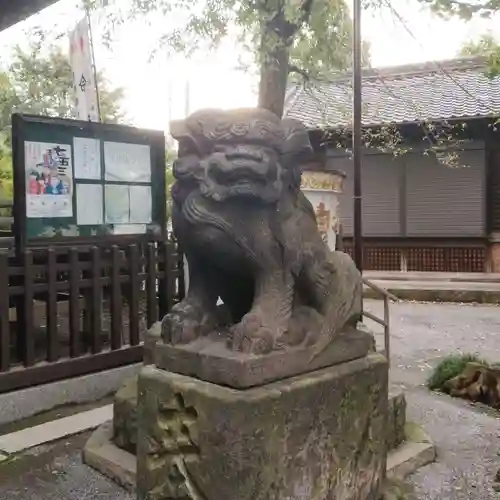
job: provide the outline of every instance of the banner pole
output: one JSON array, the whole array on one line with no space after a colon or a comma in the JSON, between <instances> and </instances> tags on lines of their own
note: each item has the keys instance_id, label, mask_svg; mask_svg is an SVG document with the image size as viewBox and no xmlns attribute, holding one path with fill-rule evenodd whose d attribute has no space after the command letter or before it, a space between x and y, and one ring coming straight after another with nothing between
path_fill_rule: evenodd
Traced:
<instances>
[{"instance_id":1,"label":"banner pole","mask_svg":"<svg viewBox=\"0 0 500 500\"><path fill-rule=\"evenodd\" d=\"M89 37L91 56L92 67L95 85L97 102L97 107L99 122L102 121L100 101L100 94L98 86L98 79L96 66L95 59L95 55L93 39L92 26L91 21L90 10L87 2L85 2L85 11L87 19L89 30Z\"/></svg>"}]
</instances>

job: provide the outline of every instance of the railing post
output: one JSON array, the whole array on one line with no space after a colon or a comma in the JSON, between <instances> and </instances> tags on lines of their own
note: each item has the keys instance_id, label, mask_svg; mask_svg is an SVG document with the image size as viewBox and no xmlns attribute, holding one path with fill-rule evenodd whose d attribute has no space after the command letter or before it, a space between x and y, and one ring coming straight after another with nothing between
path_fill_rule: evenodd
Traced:
<instances>
[{"instance_id":1,"label":"railing post","mask_svg":"<svg viewBox=\"0 0 500 500\"><path fill-rule=\"evenodd\" d=\"M386 355L387 360L390 368L390 322L389 305L389 301L388 297L384 294L384 340Z\"/></svg>"}]
</instances>

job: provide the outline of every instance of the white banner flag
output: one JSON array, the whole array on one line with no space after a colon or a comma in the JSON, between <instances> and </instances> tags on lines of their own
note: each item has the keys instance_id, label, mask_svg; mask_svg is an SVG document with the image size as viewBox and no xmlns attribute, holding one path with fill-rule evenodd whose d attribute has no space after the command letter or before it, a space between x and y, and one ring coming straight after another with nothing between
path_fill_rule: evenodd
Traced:
<instances>
[{"instance_id":1,"label":"white banner flag","mask_svg":"<svg viewBox=\"0 0 500 500\"><path fill-rule=\"evenodd\" d=\"M75 94L78 119L82 120L99 121L96 83L94 77L92 66L92 59L88 19L85 18L79 22L75 28L70 34L70 60L73 76L73 89Z\"/></svg>"}]
</instances>

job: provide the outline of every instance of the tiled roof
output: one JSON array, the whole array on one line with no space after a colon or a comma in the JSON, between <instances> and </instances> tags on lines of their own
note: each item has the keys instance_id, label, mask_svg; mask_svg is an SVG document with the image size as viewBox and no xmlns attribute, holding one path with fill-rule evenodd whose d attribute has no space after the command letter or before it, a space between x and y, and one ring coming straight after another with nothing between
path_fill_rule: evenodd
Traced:
<instances>
[{"instance_id":1,"label":"tiled roof","mask_svg":"<svg viewBox=\"0 0 500 500\"><path fill-rule=\"evenodd\" d=\"M363 122L366 126L387 123L398 123L500 115L500 76L490 79L486 74L486 64L483 58L462 58L443 62L434 62L380 69L372 69L363 71ZM325 83L316 83L312 86L294 85L288 91L285 104L285 116L301 120L309 127L337 127L350 126L352 111L352 78L350 74L345 74Z\"/></svg>"}]
</instances>

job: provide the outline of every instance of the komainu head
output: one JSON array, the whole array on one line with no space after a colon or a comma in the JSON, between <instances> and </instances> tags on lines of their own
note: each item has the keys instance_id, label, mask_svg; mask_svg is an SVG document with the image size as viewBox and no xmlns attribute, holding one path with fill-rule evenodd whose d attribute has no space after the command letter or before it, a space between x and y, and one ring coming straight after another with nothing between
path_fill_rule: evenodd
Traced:
<instances>
[{"instance_id":1,"label":"komainu head","mask_svg":"<svg viewBox=\"0 0 500 500\"><path fill-rule=\"evenodd\" d=\"M300 122L292 120L282 120L272 113L263 109L254 108L227 111L211 109L195 112L186 119L171 123L171 134L179 143L178 158L174 165L174 175L179 182L172 192L175 200L182 201L184 190L198 189L202 195L215 201L220 202L240 197L249 197L267 203L274 203L278 201L285 190L298 190L300 186L301 165L306 161L312 152L307 130Z\"/></svg>"}]
</instances>

